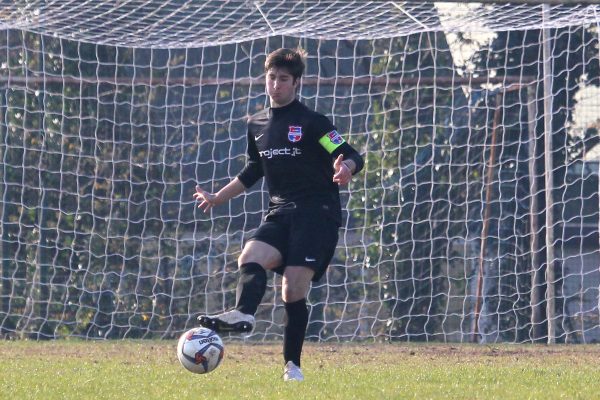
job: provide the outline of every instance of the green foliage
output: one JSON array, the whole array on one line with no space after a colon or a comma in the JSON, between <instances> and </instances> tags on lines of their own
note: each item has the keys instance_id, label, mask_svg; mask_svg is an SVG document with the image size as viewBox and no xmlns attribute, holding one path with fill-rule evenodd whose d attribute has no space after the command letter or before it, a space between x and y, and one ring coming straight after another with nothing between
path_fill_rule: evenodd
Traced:
<instances>
[{"instance_id":1,"label":"green foliage","mask_svg":"<svg viewBox=\"0 0 600 400\"><path fill-rule=\"evenodd\" d=\"M466 221L469 210L459 204L465 204L467 190L477 190L481 174L481 151L468 151L468 140L478 141L476 128L470 139L450 127L466 111L464 95L457 89L432 80L417 85L418 80L434 76L453 76L453 63L443 35L432 33L374 42L372 52L378 54L384 48L389 55L376 58L372 67L373 74L401 78L400 84L389 85L381 94L370 96L366 134L353 137L359 148L364 148L366 159L364 178L352 183L348 205L354 224L365 227L364 246L352 249L348 257L359 267L349 281L364 280L374 284L366 286L369 293L355 295L384 299L385 311L377 310L379 325L375 327L375 333L405 340L432 340L440 330L449 298L439 295L448 292L446 273L455 256L451 241L467 237L466 224L451 221Z\"/></svg>"},{"instance_id":2,"label":"green foliage","mask_svg":"<svg viewBox=\"0 0 600 400\"><path fill-rule=\"evenodd\" d=\"M372 41L316 40L280 37L203 49L146 49L103 46L12 30L0 32L0 73L15 79L0 91L2 180L2 289L0 321L5 332L36 338L69 335L92 337L173 337L193 322L196 313L220 311L233 303L237 255L250 230L258 225L265 202L262 187L253 188L246 196L203 216L194 206L192 195L196 183L211 191L224 186L245 164L245 117L265 105L264 87L260 84L206 83L216 79L235 83L261 77L265 53L274 47L303 45L313 57L307 68L308 79L357 77L353 85L333 84L303 85L300 95L309 106L327 114L366 160L365 169L342 194L348 218L344 227L344 243L325 281L312 290L310 338L381 337L405 340L448 340L448 332L468 332L475 261L479 256L484 211L489 211L490 237L483 252L490 255L487 280L499 282L484 297L503 339L520 342L526 329L530 288L526 206L528 202L526 105L530 101L521 89L508 93L474 85L467 92L451 81L459 76L443 33L425 33ZM561 73L554 82L557 178L563 178L568 162L579 158L598 138L592 129L579 142L566 133L578 83L598 84L597 36L593 30L567 28L554 31L553 68ZM474 57L475 73L540 78L540 32L501 32L491 46L482 48ZM277 279L270 287L258 319L275 322L261 329L267 337L280 335ZM493 184L486 184L494 110L504 110ZM323 321L339 321L343 314L346 320L332 326ZM491 204L484 204L487 191L491 194Z\"/></svg>"},{"instance_id":3,"label":"green foliage","mask_svg":"<svg viewBox=\"0 0 600 400\"><path fill-rule=\"evenodd\" d=\"M201 269L223 270L226 260L206 255L236 252L202 238L196 242L194 232L227 227L225 219L213 221L197 218L191 195L198 176L200 182L221 166L206 166L208 173L197 173L199 148L205 141L211 146L211 130L203 129L200 134L188 124L174 123L184 119L199 120L199 111L185 108L199 88L185 92L181 86L129 84L125 80L135 77L161 78L166 72L164 66L183 61L183 52L159 53L151 70L142 60L150 55L143 50L111 48L56 39L24 32L5 31L1 34L4 46L2 66L12 77L47 76L47 81L16 84L2 92L3 116L7 128L2 134L4 219L2 280L12 299L3 302L7 328L43 336L62 334L141 337L152 331L166 332L174 324L180 329L189 319L189 303L199 310L206 309L203 293L191 293L190 287L214 287L231 281ZM217 135L226 131L223 125L214 131ZM34 315L42 318L27 319L23 315ZM51 79L64 76L77 79ZM228 161L238 166L241 160ZM190 259L200 260L192 265Z\"/></svg>"},{"instance_id":4,"label":"green foliage","mask_svg":"<svg viewBox=\"0 0 600 400\"><path fill-rule=\"evenodd\" d=\"M597 27L576 26L547 30L550 47L549 61L552 72L551 93L545 93L544 82L546 72L540 62L543 58L544 32L538 29L499 32L493 41L474 56L475 73L492 73L499 76L516 77L525 82L532 82L536 99L527 98L523 91L507 94L504 101L503 119L510 122L503 130L502 149L499 172L500 181L493 194L506 198L517 197L519 202L497 202L493 206L494 227L499 233L488 245L488 254L509 254L509 257L498 257L486 268L491 272L488 280L490 292L498 295L489 298L489 308L496 313L502 332L500 336L505 340L519 340L528 334L528 320L531 314L528 304L532 281L526 276L535 268L544 276L546 248L528 249L529 242L521 239L530 233L523 204L530 204L534 195L538 197L539 210L538 221L545 221L545 202L544 161L545 117L544 99L550 97L553 172L554 224L563 225L553 233L555 237L567 241L574 236L564 228L564 221L573 220L569 210L578 210L578 215L594 214L592 225L596 223L597 210L584 212L585 203L580 197L591 196L580 183L573 185L568 176L569 167L581 162L586 151L598 144L597 130L589 127L580 138L574 128L575 96L582 87L600 85L600 67L597 51L598 46ZM523 161L530 156L522 153L530 150L525 146L515 146L518 141L528 143L524 104L536 101L537 115L527 115L534 121L535 147L535 169L539 175L531 177ZM558 315L564 314L564 306L560 293L565 286L561 273L562 268L557 268L557 292L556 311ZM539 252L540 265L531 265L531 252ZM540 193L533 195L528 191L535 182ZM595 178L582 177L593 189ZM545 235L544 223L540 222L540 239ZM582 194L572 195L571 191L578 191ZM558 327L559 332L570 329ZM563 326L570 324L566 317ZM556 258L561 257L557 248ZM567 336L559 334L565 341Z\"/></svg>"}]
</instances>

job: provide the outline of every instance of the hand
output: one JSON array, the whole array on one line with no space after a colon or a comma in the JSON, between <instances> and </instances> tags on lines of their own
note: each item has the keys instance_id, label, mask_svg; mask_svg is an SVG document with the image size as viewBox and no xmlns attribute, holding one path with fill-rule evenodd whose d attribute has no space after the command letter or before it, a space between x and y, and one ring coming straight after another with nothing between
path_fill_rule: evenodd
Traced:
<instances>
[{"instance_id":1,"label":"hand","mask_svg":"<svg viewBox=\"0 0 600 400\"><path fill-rule=\"evenodd\" d=\"M216 195L205 191L199 186L197 184L196 188L196 192L192 195L197 201L201 201L197 208L201 208L206 214L210 209L218 204Z\"/></svg>"},{"instance_id":2,"label":"hand","mask_svg":"<svg viewBox=\"0 0 600 400\"><path fill-rule=\"evenodd\" d=\"M340 185L344 185L348 184L352 177L352 173L349 167L343 161L343 154L340 154L334 162L334 172L333 181Z\"/></svg>"}]
</instances>

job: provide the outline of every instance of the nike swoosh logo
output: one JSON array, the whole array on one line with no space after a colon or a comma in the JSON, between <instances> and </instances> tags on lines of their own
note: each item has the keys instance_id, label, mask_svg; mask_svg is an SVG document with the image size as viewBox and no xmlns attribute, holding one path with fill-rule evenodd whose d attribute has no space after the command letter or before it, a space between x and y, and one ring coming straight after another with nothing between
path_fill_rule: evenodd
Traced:
<instances>
[{"instance_id":1,"label":"nike swoosh logo","mask_svg":"<svg viewBox=\"0 0 600 400\"><path fill-rule=\"evenodd\" d=\"M312 262L317 261L315 260L317 259L313 258L306 257L305 260L307 262Z\"/></svg>"},{"instance_id":2,"label":"nike swoosh logo","mask_svg":"<svg viewBox=\"0 0 600 400\"><path fill-rule=\"evenodd\" d=\"M257 141L263 136L265 135L263 134L256 136L255 139Z\"/></svg>"}]
</instances>

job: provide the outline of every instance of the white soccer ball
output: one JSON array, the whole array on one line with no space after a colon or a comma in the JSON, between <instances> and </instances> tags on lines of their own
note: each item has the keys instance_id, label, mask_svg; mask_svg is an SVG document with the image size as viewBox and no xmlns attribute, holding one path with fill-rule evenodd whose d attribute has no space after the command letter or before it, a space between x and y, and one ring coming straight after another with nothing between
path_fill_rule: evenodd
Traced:
<instances>
[{"instance_id":1,"label":"white soccer ball","mask_svg":"<svg viewBox=\"0 0 600 400\"><path fill-rule=\"evenodd\" d=\"M188 371L199 374L209 373L218 367L222 360L224 355L224 348L222 340L217 333L210 329L203 327L199 327L188 330L179 338L177 349L177 355L180 362Z\"/></svg>"}]
</instances>

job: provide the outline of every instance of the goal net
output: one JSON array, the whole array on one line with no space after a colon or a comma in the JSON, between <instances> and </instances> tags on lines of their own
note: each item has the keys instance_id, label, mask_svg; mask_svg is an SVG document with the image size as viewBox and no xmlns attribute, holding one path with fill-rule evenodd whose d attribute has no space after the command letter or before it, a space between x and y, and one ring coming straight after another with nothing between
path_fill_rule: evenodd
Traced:
<instances>
[{"instance_id":1,"label":"goal net","mask_svg":"<svg viewBox=\"0 0 600 400\"><path fill-rule=\"evenodd\" d=\"M474 4L397 1L185 1L181 0L83 1L4 2L0 7L0 331L4 337L173 338L195 325L199 314L223 312L234 304L240 248L260 223L268 199L262 182L230 202L203 215L192 198L196 184L215 192L236 176L246 161L246 117L268 105L263 68L266 55L277 48L303 46L309 55L299 94L302 102L328 116L366 160L365 168L342 193L344 217L337 251L325 277L310 290L308 339L323 341L371 340L589 343L600 340L600 262L598 181L600 93L599 35L600 5ZM282 336L281 277L272 276L250 340L272 340Z\"/></svg>"}]
</instances>

